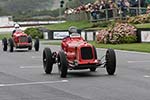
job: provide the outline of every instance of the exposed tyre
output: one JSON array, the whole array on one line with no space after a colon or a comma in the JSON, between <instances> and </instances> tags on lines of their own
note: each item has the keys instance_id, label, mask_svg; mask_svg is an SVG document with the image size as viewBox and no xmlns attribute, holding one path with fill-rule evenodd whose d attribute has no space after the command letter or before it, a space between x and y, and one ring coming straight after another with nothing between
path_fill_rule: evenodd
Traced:
<instances>
[{"instance_id":1,"label":"exposed tyre","mask_svg":"<svg viewBox=\"0 0 150 100\"><path fill-rule=\"evenodd\" d=\"M39 38L35 38L34 46L35 50L35 51L39 51Z\"/></svg>"},{"instance_id":2,"label":"exposed tyre","mask_svg":"<svg viewBox=\"0 0 150 100\"><path fill-rule=\"evenodd\" d=\"M116 58L115 51L112 49L108 49L106 52L106 58L105 56L106 64L106 69L108 74L110 75L114 75L116 68Z\"/></svg>"},{"instance_id":3,"label":"exposed tyre","mask_svg":"<svg viewBox=\"0 0 150 100\"><path fill-rule=\"evenodd\" d=\"M60 74L61 79L62 78L66 78L67 74L67 72L68 68L67 70L68 64L67 59L65 53L62 51L61 50L58 54L58 67Z\"/></svg>"},{"instance_id":4,"label":"exposed tyre","mask_svg":"<svg viewBox=\"0 0 150 100\"><path fill-rule=\"evenodd\" d=\"M5 38L2 39L3 47L3 51L7 51L7 39Z\"/></svg>"},{"instance_id":5,"label":"exposed tyre","mask_svg":"<svg viewBox=\"0 0 150 100\"><path fill-rule=\"evenodd\" d=\"M9 51L12 52L14 51L14 43L12 38L9 38L8 42L9 40Z\"/></svg>"},{"instance_id":6,"label":"exposed tyre","mask_svg":"<svg viewBox=\"0 0 150 100\"><path fill-rule=\"evenodd\" d=\"M90 68L91 73L92 72L95 72L96 70L96 68Z\"/></svg>"},{"instance_id":7,"label":"exposed tyre","mask_svg":"<svg viewBox=\"0 0 150 100\"><path fill-rule=\"evenodd\" d=\"M28 47L28 50L32 50L32 37L30 35L28 38L28 43L31 43L31 46Z\"/></svg>"},{"instance_id":8,"label":"exposed tyre","mask_svg":"<svg viewBox=\"0 0 150 100\"><path fill-rule=\"evenodd\" d=\"M95 46L93 46L95 59L97 59L97 52ZM91 73L92 72L95 72L96 70L96 68L90 68Z\"/></svg>"},{"instance_id":9,"label":"exposed tyre","mask_svg":"<svg viewBox=\"0 0 150 100\"><path fill-rule=\"evenodd\" d=\"M46 74L51 74L53 66L52 54L50 48L45 48L43 51L43 64L44 70Z\"/></svg>"},{"instance_id":10,"label":"exposed tyre","mask_svg":"<svg viewBox=\"0 0 150 100\"><path fill-rule=\"evenodd\" d=\"M95 46L93 46L94 51L95 59L97 59L97 52Z\"/></svg>"}]
</instances>

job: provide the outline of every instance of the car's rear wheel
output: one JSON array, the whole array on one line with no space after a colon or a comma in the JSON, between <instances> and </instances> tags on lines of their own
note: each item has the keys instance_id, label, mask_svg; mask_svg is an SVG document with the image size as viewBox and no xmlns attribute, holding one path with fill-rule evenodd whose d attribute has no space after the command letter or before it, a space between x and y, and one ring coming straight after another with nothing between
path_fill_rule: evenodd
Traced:
<instances>
[{"instance_id":1,"label":"car's rear wheel","mask_svg":"<svg viewBox=\"0 0 150 100\"><path fill-rule=\"evenodd\" d=\"M28 43L31 43L31 44L28 48L28 50L32 50L32 38L30 35L28 38Z\"/></svg>"},{"instance_id":2,"label":"car's rear wheel","mask_svg":"<svg viewBox=\"0 0 150 100\"><path fill-rule=\"evenodd\" d=\"M9 38L8 42L9 40L9 51L12 52L14 51L14 43L12 38Z\"/></svg>"},{"instance_id":3,"label":"car's rear wheel","mask_svg":"<svg viewBox=\"0 0 150 100\"><path fill-rule=\"evenodd\" d=\"M62 51L61 50L58 54L58 67L60 75L60 77L65 78L66 78L67 74L67 72L68 68L67 70L68 64L67 59L65 53Z\"/></svg>"},{"instance_id":4,"label":"car's rear wheel","mask_svg":"<svg viewBox=\"0 0 150 100\"><path fill-rule=\"evenodd\" d=\"M51 74L53 67L53 63L52 60L53 62L52 57L52 53L50 49L51 48L45 48L43 51L43 64L44 70L46 74Z\"/></svg>"},{"instance_id":5,"label":"car's rear wheel","mask_svg":"<svg viewBox=\"0 0 150 100\"><path fill-rule=\"evenodd\" d=\"M2 39L3 47L3 51L7 51L7 39L5 38Z\"/></svg>"},{"instance_id":6,"label":"car's rear wheel","mask_svg":"<svg viewBox=\"0 0 150 100\"><path fill-rule=\"evenodd\" d=\"M116 68L116 58L115 51L112 49L108 49L106 52L106 59L105 57L106 61L106 69L108 74L110 75L114 75Z\"/></svg>"},{"instance_id":7,"label":"car's rear wheel","mask_svg":"<svg viewBox=\"0 0 150 100\"><path fill-rule=\"evenodd\" d=\"M39 38L37 36L35 39L34 48L35 46L35 51L39 51Z\"/></svg>"}]
</instances>

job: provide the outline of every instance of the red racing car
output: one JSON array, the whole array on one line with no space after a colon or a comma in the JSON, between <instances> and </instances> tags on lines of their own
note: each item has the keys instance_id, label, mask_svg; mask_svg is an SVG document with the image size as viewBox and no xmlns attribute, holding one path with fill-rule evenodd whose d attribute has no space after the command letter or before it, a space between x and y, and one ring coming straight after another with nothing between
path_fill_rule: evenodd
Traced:
<instances>
[{"instance_id":1,"label":"red racing car","mask_svg":"<svg viewBox=\"0 0 150 100\"><path fill-rule=\"evenodd\" d=\"M17 48L28 48L28 50L32 50L32 38L33 37L29 36L22 31L20 30L21 31L16 31L12 36L12 37L7 40L7 38L5 38L2 40L3 46L3 51L7 51L7 47L9 47L9 51L12 52L14 51L14 47ZM39 40L40 39L36 38L34 43L35 51L39 51Z\"/></svg>"},{"instance_id":2,"label":"red racing car","mask_svg":"<svg viewBox=\"0 0 150 100\"><path fill-rule=\"evenodd\" d=\"M109 75L114 75L116 68L116 57L115 52L113 49L109 49L107 50L105 55L102 59L98 59L97 54L96 48L92 45L90 44L81 37L79 36L74 36L72 37L68 37L63 39L61 43L61 49L58 53L56 52L52 52L50 48L45 48L43 51L43 62L44 70L46 74L51 74L53 68L53 64L57 64L60 73L60 77L65 78L67 75L68 70L73 70L88 69L91 71L96 71L97 67L106 68L107 71ZM104 61L102 60L103 58L104 60Z\"/></svg>"}]
</instances>

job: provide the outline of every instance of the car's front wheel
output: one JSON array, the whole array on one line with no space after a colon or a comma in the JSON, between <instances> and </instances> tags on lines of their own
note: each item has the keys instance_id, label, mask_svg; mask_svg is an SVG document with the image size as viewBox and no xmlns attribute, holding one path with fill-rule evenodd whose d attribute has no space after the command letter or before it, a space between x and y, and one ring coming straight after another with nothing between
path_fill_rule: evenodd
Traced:
<instances>
[{"instance_id":1,"label":"car's front wheel","mask_svg":"<svg viewBox=\"0 0 150 100\"><path fill-rule=\"evenodd\" d=\"M97 59L97 52L95 46L93 46L95 59Z\"/></svg>"},{"instance_id":2,"label":"car's front wheel","mask_svg":"<svg viewBox=\"0 0 150 100\"><path fill-rule=\"evenodd\" d=\"M28 48L28 50L32 50L32 38L30 35L28 38L28 43L31 43L31 44Z\"/></svg>"},{"instance_id":3,"label":"car's front wheel","mask_svg":"<svg viewBox=\"0 0 150 100\"><path fill-rule=\"evenodd\" d=\"M36 36L34 44L35 50L35 51L39 51L39 47L40 43L39 42L39 38L37 37Z\"/></svg>"},{"instance_id":4,"label":"car's front wheel","mask_svg":"<svg viewBox=\"0 0 150 100\"><path fill-rule=\"evenodd\" d=\"M105 56L106 64L106 69L108 74L110 75L114 75L116 68L116 58L115 51L112 49L108 49L106 52L106 58Z\"/></svg>"},{"instance_id":5,"label":"car's front wheel","mask_svg":"<svg viewBox=\"0 0 150 100\"><path fill-rule=\"evenodd\" d=\"M12 52L13 52L14 48L14 43L12 38L9 38L8 42L9 40L9 51Z\"/></svg>"},{"instance_id":6,"label":"car's front wheel","mask_svg":"<svg viewBox=\"0 0 150 100\"><path fill-rule=\"evenodd\" d=\"M51 74L53 66L53 64L52 60L53 62L52 58L52 54L50 48L45 48L43 51L43 64L44 70L46 74Z\"/></svg>"},{"instance_id":7,"label":"car's front wheel","mask_svg":"<svg viewBox=\"0 0 150 100\"><path fill-rule=\"evenodd\" d=\"M68 69L68 64L66 56L64 52L62 51L61 50L58 54L58 67L60 75L60 77L65 78L66 78L67 74L67 69L68 71L67 67Z\"/></svg>"}]
</instances>

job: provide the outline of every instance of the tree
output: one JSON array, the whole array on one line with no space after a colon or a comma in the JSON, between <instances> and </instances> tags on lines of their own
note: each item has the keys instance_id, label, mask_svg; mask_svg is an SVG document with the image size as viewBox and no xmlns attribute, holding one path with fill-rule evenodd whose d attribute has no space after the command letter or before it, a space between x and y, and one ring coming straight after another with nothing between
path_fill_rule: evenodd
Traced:
<instances>
[{"instance_id":1,"label":"tree","mask_svg":"<svg viewBox=\"0 0 150 100\"><path fill-rule=\"evenodd\" d=\"M66 3L66 5L72 8L75 8L83 4L86 4L92 2L92 3L96 1L94 0L68 0L70 1Z\"/></svg>"},{"instance_id":2,"label":"tree","mask_svg":"<svg viewBox=\"0 0 150 100\"><path fill-rule=\"evenodd\" d=\"M4 11L4 8L3 10L1 6L0 8L0 14L1 16L6 15L8 15L6 11Z\"/></svg>"},{"instance_id":3,"label":"tree","mask_svg":"<svg viewBox=\"0 0 150 100\"><path fill-rule=\"evenodd\" d=\"M146 0L147 3L150 3L150 0Z\"/></svg>"}]
</instances>

